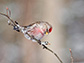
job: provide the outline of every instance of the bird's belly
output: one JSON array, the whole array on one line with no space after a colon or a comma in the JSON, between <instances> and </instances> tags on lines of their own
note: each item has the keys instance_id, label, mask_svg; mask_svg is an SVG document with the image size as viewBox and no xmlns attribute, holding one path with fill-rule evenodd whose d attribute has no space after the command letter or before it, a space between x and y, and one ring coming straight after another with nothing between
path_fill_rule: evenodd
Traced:
<instances>
[{"instance_id":1,"label":"bird's belly","mask_svg":"<svg viewBox=\"0 0 84 63\"><path fill-rule=\"evenodd\" d=\"M26 32L31 36L32 36L38 40L42 39L44 35L43 33L39 32L39 30L33 30L35 31ZM37 41L27 35L26 33L25 36L27 39L34 41L32 42L36 42Z\"/></svg>"},{"instance_id":2,"label":"bird's belly","mask_svg":"<svg viewBox=\"0 0 84 63\"><path fill-rule=\"evenodd\" d=\"M29 35L34 36L34 39L35 37L38 41L39 40L45 35L41 33L36 30L37 31L35 31Z\"/></svg>"},{"instance_id":3,"label":"bird's belly","mask_svg":"<svg viewBox=\"0 0 84 63\"><path fill-rule=\"evenodd\" d=\"M42 38L44 35L40 33L36 34L38 35L34 35L35 38L39 40L42 39Z\"/></svg>"}]
</instances>

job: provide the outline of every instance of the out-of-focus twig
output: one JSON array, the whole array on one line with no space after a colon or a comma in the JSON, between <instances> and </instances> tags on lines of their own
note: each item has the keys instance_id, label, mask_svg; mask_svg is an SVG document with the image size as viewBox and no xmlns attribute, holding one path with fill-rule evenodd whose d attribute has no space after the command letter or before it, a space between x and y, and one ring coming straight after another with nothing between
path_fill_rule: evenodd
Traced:
<instances>
[{"instance_id":1,"label":"out-of-focus twig","mask_svg":"<svg viewBox=\"0 0 84 63\"><path fill-rule=\"evenodd\" d=\"M60 62L60 63L64 63L62 61L57 54L46 46L44 45L42 45L43 47L43 49L45 49L49 51L55 55ZM2 15L6 17L11 21L13 26L17 26L18 25L14 22L16 21L14 21L7 15L3 13L0 13ZM36 40L39 45L41 45L41 43L41 41L36 39L37 38L31 37L27 32L28 36L29 36L35 40Z\"/></svg>"},{"instance_id":2,"label":"out-of-focus twig","mask_svg":"<svg viewBox=\"0 0 84 63\"><path fill-rule=\"evenodd\" d=\"M71 63L73 63L73 57L71 48L69 49L71 56Z\"/></svg>"},{"instance_id":3,"label":"out-of-focus twig","mask_svg":"<svg viewBox=\"0 0 84 63\"><path fill-rule=\"evenodd\" d=\"M14 27L16 25L14 21L7 15L3 13L0 13L2 15L8 18L13 24Z\"/></svg>"}]
</instances>

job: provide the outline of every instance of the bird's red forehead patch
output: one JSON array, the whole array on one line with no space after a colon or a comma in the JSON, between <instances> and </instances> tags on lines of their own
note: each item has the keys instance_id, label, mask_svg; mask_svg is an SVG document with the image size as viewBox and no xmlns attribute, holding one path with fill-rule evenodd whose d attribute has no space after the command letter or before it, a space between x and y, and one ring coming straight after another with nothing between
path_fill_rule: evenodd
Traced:
<instances>
[{"instance_id":1,"label":"bird's red forehead patch","mask_svg":"<svg viewBox=\"0 0 84 63\"><path fill-rule=\"evenodd\" d=\"M52 26L49 30L50 33L52 30Z\"/></svg>"}]
</instances>

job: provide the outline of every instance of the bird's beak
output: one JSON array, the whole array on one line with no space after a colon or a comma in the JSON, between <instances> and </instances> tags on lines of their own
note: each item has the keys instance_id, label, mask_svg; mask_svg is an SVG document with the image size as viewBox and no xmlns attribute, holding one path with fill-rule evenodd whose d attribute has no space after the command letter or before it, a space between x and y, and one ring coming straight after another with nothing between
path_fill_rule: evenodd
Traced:
<instances>
[{"instance_id":1,"label":"bird's beak","mask_svg":"<svg viewBox=\"0 0 84 63\"><path fill-rule=\"evenodd\" d=\"M46 32L46 35L48 35L48 32Z\"/></svg>"}]
</instances>

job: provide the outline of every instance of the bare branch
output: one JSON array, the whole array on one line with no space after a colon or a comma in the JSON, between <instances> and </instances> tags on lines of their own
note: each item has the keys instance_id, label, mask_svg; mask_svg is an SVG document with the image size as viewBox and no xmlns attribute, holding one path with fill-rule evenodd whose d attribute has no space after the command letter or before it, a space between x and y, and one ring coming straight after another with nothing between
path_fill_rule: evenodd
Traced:
<instances>
[{"instance_id":1,"label":"bare branch","mask_svg":"<svg viewBox=\"0 0 84 63\"><path fill-rule=\"evenodd\" d=\"M71 49L69 49L69 50L71 54L71 63L73 63L73 57Z\"/></svg>"},{"instance_id":2,"label":"bare branch","mask_svg":"<svg viewBox=\"0 0 84 63\"><path fill-rule=\"evenodd\" d=\"M6 8L6 12L9 17L11 17L11 11L7 6Z\"/></svg>"},{"instance_id":3,"label":"bare branch","mask_svg":"<svg viewBox=\"0 0 84 63\"><path fill-rule=\"evenodd\" d=\"M42 45L43 47L44 48L52 53L57 57L60 62L60 63L64 63L62 61L57 54L47 47L48 46Z\"/></svg>"},{"instance_id":4,"label":"bare branch","mask_svg":"<svg viewBox=\"0 0 84 63\"><path fill-rule=\"evenodd\" d=\"M13 24L14 27L16 25L14 21L7 15L3 13L0 13L2 15L8 18Z\"/></svg>"},{"instance_id":5,"label":"bare branch","mask_svg":"<svg viewBox=\"0 0 84 63\"><path fill-rule=\"evenodd\" d=\"M42 44L44 50L45 49L49 51L55 55L60 62L60 63L64 63L62 61L57 54L50 49L46 46ZM16 26L18 25L14 22L16 21L14 21L7 15L3 13L0 13L2 15L6 17L11 21L13 25L11 26ZM38 44L41 45L41 41L36 39L37 38L32 37L27 33L26 32L27 35L37 41Z\"/></svg>"}]
</instances>

